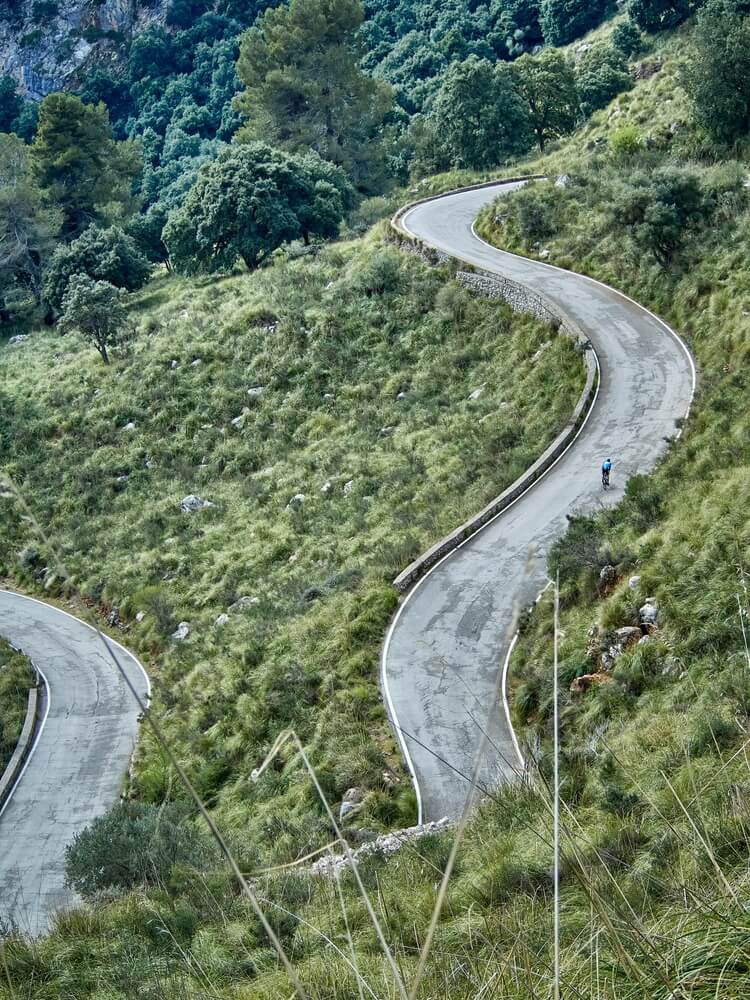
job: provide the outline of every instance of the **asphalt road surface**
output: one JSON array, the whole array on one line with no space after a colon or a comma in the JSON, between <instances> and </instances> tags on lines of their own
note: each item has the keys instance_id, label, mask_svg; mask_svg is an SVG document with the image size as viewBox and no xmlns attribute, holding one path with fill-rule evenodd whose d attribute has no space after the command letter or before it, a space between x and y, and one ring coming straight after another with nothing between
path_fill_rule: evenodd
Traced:
<instances>
[{"instance_id":1,"label":"asphalt road surface","mask_svg":"<svg viewBox=\"0 0 750 1000\"><path fill-rule=\"evenodd\" d=\"M423 819L456 818L477 788L469 781L483 732L486 746L478 773L480 790L495 788L518 772L519 757L503 700L502 669L512 638L513 609L530 605L546 583L546 556L552 542L566 531L566 515L618 503L629 476L653 470L689 409L694 385L694 366L684 346L661 321L624 296L589 279L491 248L472 233L472 224L482 207L514 184L461 192L414 207L403 218L402 225L426 244L523 283L560 304L588 336L599 357L601 371L600 392L582 432L561 460L510 508L429 572L406 597L387 637L383 655L383 677L390 715L415 778ZM613 458L612 488L602 493L599 468L606 455Z\"/></svg>"},{"instance_id":2,"label":"asphalt road surface","mask_svg":"<svg viewBox=\"0 0 750 1000\"><path fill-rule=\"evenodd\" d=\"M64 849L75 835L116 801L137 737L138 707L97 633L81 621L53 607L7 591L0 591L0 634L25 653L47 678L49 695L44 722L38 730L37 743L13 794L0 817L0 919L33 936L45 931L53 914L76 900L64 885ZM116 643L108 641L141 696L147 696L148 680L138 661Z\"/></svg>"}]
</instances>

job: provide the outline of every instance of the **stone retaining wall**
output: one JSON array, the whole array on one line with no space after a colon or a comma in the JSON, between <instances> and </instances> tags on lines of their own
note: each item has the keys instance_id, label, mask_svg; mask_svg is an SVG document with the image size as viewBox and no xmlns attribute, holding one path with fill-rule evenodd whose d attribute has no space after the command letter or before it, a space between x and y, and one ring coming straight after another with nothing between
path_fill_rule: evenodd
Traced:
<instances>
[{"instance_id":1,"label":"stone retaining wall","mask_svg":"<svg viewBox=\"0 0 750 1000\"><path fill-rule=\"evenodd\" d=\"M0 778L0 811L12 792L33 744L40 706L39 687L34 687L30 689L25 721L15 750L5 770Z\"/></svg>"}]
</instances>

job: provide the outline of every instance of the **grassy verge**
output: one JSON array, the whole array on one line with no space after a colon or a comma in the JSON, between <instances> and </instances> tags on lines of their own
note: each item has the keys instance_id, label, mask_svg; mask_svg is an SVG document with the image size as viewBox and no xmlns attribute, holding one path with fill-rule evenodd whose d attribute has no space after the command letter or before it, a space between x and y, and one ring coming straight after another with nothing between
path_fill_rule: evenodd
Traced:
<instances>
[{"instance_id":1,"label":"grassy verge","mask_svg":"<svg viewBox=\"0 0 750 1000\"><path fill-rule=\"evenodd\" d=\"M249 779L281 730L292 725L309 747L327 794L336 802L354 784L368 793L356 824L377 829L410 822L415 809L378 693L377 666L380 643L397 598L389 582L418 552L481 506L521 473L567 420L584 381L581 362L571 343L536 321L513 316L504 305L471 298L448 277L372 239L240 277L195 283L158 278L137 298L132 313L139 332L127 355L105 368L91 350L43 331L5 351L2 388L9 430L3 461L64 558L71 586L128 625L127 641L145 657L155 682L156 709L203 798L244 845L248 865L286 862L330 840L330 829L291 756L256 784ZM10 528L0 548L0 568L26 586L65 590L49 555L5 501ZM172 775L146 737L141 747L133 793L150 803L175 795ZM180 500L193 493L214 504L194 514L181 513ZM182 642L171 638L181 621L191 630Z\"/></svg>"},{"instance_id":2,"label":"grassy verge","mask_svg":"<svg viewBox=\"0 0 750 1000\"><path fill-rule=\"evenodd\" d=\"M23 727L27 709L29 690L34 681L33 672L29 661L22 653L18 653L6 642L0 638L0 775L5 769L14 751Z\"/></svg>"}]
</instances>

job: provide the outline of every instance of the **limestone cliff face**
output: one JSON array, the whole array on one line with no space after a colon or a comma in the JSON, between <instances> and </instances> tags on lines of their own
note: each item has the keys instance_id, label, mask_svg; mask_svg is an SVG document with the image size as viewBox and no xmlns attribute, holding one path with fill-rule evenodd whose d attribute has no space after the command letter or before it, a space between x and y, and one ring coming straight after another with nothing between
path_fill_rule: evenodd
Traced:
<instances>
[{"instance_id":1,"label":"limestone cliff face","mask_svg":"<svg viewBox=\"0 0 750 1000\"><path fill-rule=\"evenodd\" d=\"M132 36L152 21L163 21L168 0L157 0L147 5L136 0L57 0L56 4L36 4L38 14L33 15L33 0L24 0L18 17L13 23L5 19L0 20L0 75L8 73L17 80L19 92L26 97L39 100L49 92L73 87L89 65L95 62L110 64L120 59L124 45ZM40 18L39 8L50 7L50 13Z\"/></svg>"}]
</instances>

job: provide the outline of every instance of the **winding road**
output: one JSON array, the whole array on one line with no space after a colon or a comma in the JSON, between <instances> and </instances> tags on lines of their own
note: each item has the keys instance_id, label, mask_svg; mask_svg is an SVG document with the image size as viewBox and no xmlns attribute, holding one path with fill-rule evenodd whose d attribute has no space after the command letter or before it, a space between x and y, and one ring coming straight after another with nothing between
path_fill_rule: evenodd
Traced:
<instances>
[{"instance_id":1,"label":"winding road","mask_svg":"<svg viewBox=\"0 0 750 1000\"><path fill-rule=\"evenodd\" d=\"M628 476L652 469L662 455L679 419L687 414L694 389L694 367L686 349L661 321L626 297L589 279L496 250L477 238L471 226L482 206L515 184L458 192L417 206L403 216L402 225L426 244L542 291L576 321L596 349L601 367L600 391L588 419L571 447L538 482L493 521L429 571L402 602L385 641L382 665L383 685L389 712L417 787L421 820L458 816L472 791L469 776L485 725L488 739L478 785L493 788L516 772L520 759L502 697L502 669L510 648L514 605L531 603L546 581L546 554L552 541L565 532L566 514L618 502ZM64 850L75 834L114 803L136 741L138 708L96 631L59 609L7 591L0 591L0 634L24 651L46 678L49 696L31 757L0 817L0 918L33 935L45 931L54 912L74 901L64 884ZM137 659L109 639L137 690L147 696L149 681ZM614 457L613 489L602 496L598 482L598 466L606 453Z\"/></svg>"},{"instance_id":2,"label":"winding road","mask_svg":"<svg viewBox=\"0 0 750 1000\"><path fill-rule=\"evenodd\" d=\"M85 623L50 605L7 591L0 591L0 634L28 656L45 677L48 692L33 751L10 799L0 814L0 919L33 936L45 931L53 914L76 900L64 884L64 851L75 835L116 801L138 736L138 707L97 632ZM148 698L149 681L140 663L118 643L106 639L138 692Z\"/></svg>"},{"instance_id":3,"label":"winding road","mask_svg":"<svg viewBox=\"0 0 750 1000\"><path fill-rule=\"evenodd\" d=\"M415 783L421 821L459 816L468 798L509 780L520 769L520 757L505 703L503 669L509 655L514 608L531 605L546 583L546 556L552 542L566 531L566 515L618 503L628 477L653 469L688 412L695 385L695 369L687 348L662 321L622 294L591 279L495 249L476 236L472 224L484 205L518 185L518 181L451 194L417 205L403 215L400 226L427 245L482 268L509 277L543 294L574 320L593 345L600 363L600 390L586 423L565 455L517 501L430 570L407 595L398 610L383 646L382 681L389 713ZM614 462L612 489L603 494L599 484L599 463L609 454ZM483 733L487 735L475 786L470 782Z\"/></svg>"}]
</instances>

